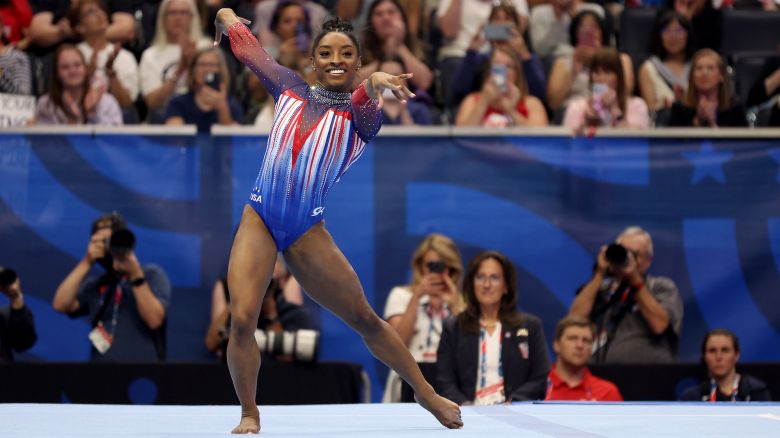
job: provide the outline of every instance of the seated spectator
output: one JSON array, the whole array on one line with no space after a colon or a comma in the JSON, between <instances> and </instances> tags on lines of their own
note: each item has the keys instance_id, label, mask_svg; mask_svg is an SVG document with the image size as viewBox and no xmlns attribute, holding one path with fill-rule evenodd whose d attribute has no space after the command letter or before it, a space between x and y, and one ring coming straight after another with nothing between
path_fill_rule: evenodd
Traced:
<instances>
[{"instance_id":1,"label":"seated spectator","mask_svg":"<svg viewBox=\"0 0 780 438\"><path fill-rule=\"evenodd\" d=\"M663 11L656 21L652 36L651 50L652 56L643 63L639 71L639 92L652 112L670 107L674 102L681 101L688 87L688 77L690 70L690 61L694 53L693 29L685 16L675 11Z\"/></svg>"},{"instance_id":2,"label":"seated spectator","mask_svg":"<svg viewBox=\"0 0 780 438\"><path fill-rule=\"evenodd\" d=\"M730 82L725 63L718 53L710 49L701 49L694 55L691 65L688 88L683 100L674 104L671 108L668 126L683 127L746 127L747 123L744 106L732 94Z\"/></svg>"},{"instance_id":3,"label":"seated spectator","mask_svg":"<svg viewBox=\"0 0 780 438\"><path fill-rule=\"evenodd\" d=\"M684 391L679 398L683 401L700 401L719 402L772 401L771 396L765 382L746 374L737 373L736 366L740 356L740 348L737 336L729 330L723 329L714 329L707 333L702 344L702 361L706 367L709 378L699 384Z\"/></svg>"},{"instance_id":4,"label":"seated spectator","mask_svg":"<svg viewBox=\"0 0 780 438\"><path fill-rule=\"evenodd\" d=\"M577 132L589 127L594 128L598 127L649 128L650 122L647 106L642 98L625 95L625 76L618 51L613 48L600 48L594 54L589 69L591 90L589 98L579 98L572 100L566 108L563 125Z\"/></svg>"},{"instance_id":5,"label":"seated spectator","mask_svg":"<svg viewBox=\"0 0 780 438\"><path fill-rule=\"evenodd\" d=\"M546 380L550 366L542 325L538 317L517 310L517 285L515 268L505 256L497 252L489 251L478 254L468 265L463 285L466 309L456 316L452 316L445 321L437 354L437 378L441 395L460 405L482 405L499 404L519 400L538 400L544 397Z\"/></svg>"},{"instance_id":6,"label":"seated spectator","mask_svg":"<svg viewBox=\"0 0 780 438\"><path fill-rule=\"evenodd\" d=\"M121 109L115 98L106 92L105 84L92 86L86 63L83 54L74 45L64 44L59 47L55 54L53 75L48 93L38 99L35 114L35 123L44 125L55 124L86 124L115 126L123 124Z\"/></svg>"},{"instance_id":7,"label":"seated spectator","mask_svg":"<svg viewBox=\"0 0 780 438\"><path fill-rule=\"evenodd\" d=\"M780 54L766 60L759 76L754 83L747 100L748 107L765 107L769 108L770 116L766 124L769 126L780 127Z\"/></svg>"},{"instance_id":8,"label":"seated spectator","mask_svg":"<svg viewBox=\"0 0 780 438\"><path fill-rule=\"evenodd\" d=\"M204 37L199 24L200 18L194 0L163 0L160 5L157 20L154 39L151 46L142 53L140 64L140 89L149 110L149 121L155 123L164 123L164 112L168 102L172 97L187 92L187 71L197 50L211 47L211 41Z\"/></svg>"},{"instance_id":9,"label":"seated spectator","mask_svg":"<svg viewBox=\"0 0 780 438\"><path fill-rule=\"evenodd\" d=\"M482 27L487 21L493 6L492 2L480 0L441 0L438 4L435 15L436 19L435 25L441 32L444 42L438 53L438 68L441 73L441 88L444 95L443 100L448 108L454 108L459 102L455 100L452 92L454 78L469 46L475 35L481 31ZM514 6L520 17L518 28L520 34L525 34L528 16L528 5L526 0L510 0L507 2Z\"/></svg>"},{"instance_id":10,"label":"seated spectator","mask_svg":"<svg viewBox=\"0 0 780 438\"><path fill-rule=\"evenodd\" d=\"M546 110L540 100L528 94L528 88L523 74L523 70L518 58L513 51L500 47L496 47L491 56L483 65L483 82L481 90L468 95L461 104L456 117L456 126L479 126L491 128L502 128L512 126L546 126L548 123Z\"/></svg>"},{"instance_id":11,"label":"seated spectator","mask_svg":"<svg viewBox=\"0 0 780 438\"><path fill-rule=\"evenodd\" d=\"M10 45L15 46L21 50L25 50L29 44L29 39L26 35L33 16L32 10L27 0L4 0L0 2L0 31L0 48L4 45Z\"/></svg>"},{"instance_id":12,"label":"seated spectator","mask_svg":"<svg viewBox=\"0 0 780 438\"><path fill-rule=\"evenodd\" d=\"M573 18L580 12L584 10L590 10L597 14L601 19L605 19L604 9L599 4L587 2L580 0L552 0L548 3L538 4L532 8L529 23L529 32L533 48L538 55L544 58L569 55L573 49L569 39L569 28Z\"/></svg>"},{"instance_id":13,"label":"seated spectator","mask_svg":"<svg viewBox=\"0 0 780 438\"><path fill-rule=\"evenodd\" d=\"M592 59L597 50L603 47L608 47L608 35L603 19L596 13L590 10L583 10L574 17L569 29L569 37L574 50L571 55L557 58L551 69L547 86L547 102L552 111L559 111L567 106L571 100L581 97L588 97L590 80L589 67ZM624 74L625 96L633 95L634 85L633 65L629 56L621 52L620 57Z\"/></svg>"},{"instance_id":14,"label":"seated spectator","mask_svg":"<svg viewBox=\"0 0 780 438\"><path fill-rule=\"evenodd\" d=\"M252 23L252 32L257 35L258 39L264 48L278 47L281 42L278 38L272 31L273 27L271 24L275 10L283 3L296 3L301 5L305 8L310 26L310 35L316 35L320 32L322 24L327 20L331 13L321 5L314 1L306 0L263 0L257 2L254 13L255 19Z\"/></svg>"},{"instance_id":15,"label":"seated spectator","mask_svg":"<svg viewBox=\"0 0 780 438\"><path fill-rule=\"evenodd\" d=\"M116 212L99 217L93 222L86 254L60 284L56 290L52 305L55 310L71 317L89 316L91 330L88 339L92 345L91 358L93 362L147 362L163 360L166 354L165 337L165 327L172 288L167 276L159 266L150 264L142 266L135 254L128 235L129 231L123 219ZM100 277L87 276L96 263L106 270Z\"/></svg>"},{"instance_id":16,"label":"seated spectator","mask_svg":"<svg viewBox=\"0 0 780 438\"><path fill-rule=\"evenodd\" d=\"M316 325L306 309L302 305L291 302L285 297L284 289L277 276L277 268L286 271L283 263L277 261L273 277L266 291L258 320L257 329L278 333L283 332L294 332L298 330L317 330ZM213 288L212 297L211 320L205 340L206 347L220 359L225 360L230 331L230 317L229 308L230 296L226 278L220 278ZM269 354L267 357L289 361L294 358L276 354ZM298 283L291 276L286 280L291 280L296 284Z\"/></svg>"},{"instance_id":17,"label":"seated spectator","mask_svg":"<svg viewBox=\"0 0 780 438\"><path fill-rule=\"evenodd\" d=\"M715 8L712 1L708 0L668 0L668 7L687 17L691 23L695 37L696 45L696 49L708 48L718 52L721 46L722 30L722 15L721 11Z\"/></svg>"},{"instance_id":18,"label":"seated spectator","mask_svg":"<svg viewBox=\"0 0 780 438\"><path fill-rule=\"evenodd\" d=\"M31 44L40 47L53 47L65 41L71 40L75 37L74 28L67 16L69 9L74 2L61 0L30 0L30 5L34 13L30 26L28 35ZM106 5L111 17L106 33L109 40L113 42L120 43L132 41L135 37L135 19L133 15L132 3L121 0L107 0Z\"/></svg>"},{"instance_id":19,"label":"seated spectator","mask_svg":"<svg viewBox=\"0 0 780 438\"><path fill-rule=\"evenodd\" d=\"M628 227L616 239L616 245L602 246L597 259L592 278L578 291L568 314L588 318L596 325L597 334L591 363L673 363L677 361L678 347L683 314L683 305L676 286L670 278L650 276L647 272L653 260L653 247L651 235L639 227Z\"/></svg>"},{"instance_id":20,"label":"seated spectator","mask_svg":"<svg viewBox=\"0 0 780 438\"><path fill-rule=\"evenodd\" d=\"M243 118L243 110L236 99L227 95L230 88L230 78L223 54L217 47L198 51L193 57L187 74L189 91L171 99L166 110L165 119L167 125L176 125L189 124L196 125L199 133L210 133L211 126L216 124L225 126L238 124Z\"/></svg>"},{"instance_id":21,"label":"seated spectator","mask_svg":"<svg viewBox=\"0 0 780 438\"><path fill-rule=\"evenodd\" d=\"M509 26L510 34L509 39L493 39L489 40L491 48L503 47L514 51L521 61L523 73L527 81L530 94L543 101L546 97L546 79L543 65L541 61L528 47L519 29L520 17L514 7L509 4L500 3L491 10L487 25L498 25ZM479 90L482 85L479 68L491 54L480 52L485 46L487 41L484 37L484 30L475 34L455 77L453 88L454 97L458 103L469 93Z\"/></svg>"},{"instance_id":22,"label":"seated spectator","mask_svg":"<svg viewBox=\"0 0 780 438\"><path fill-rule=\"evenodd\" d=\"M6 44L3 38L0 38L0 93L27 95L32 95L30 67L30 61L26 54L20 50L13 44ZM5 23L6 19L4 15L0 15L0 35L4 35L7 31L8 27Z\"/></svg>"},{"instance_id":23,"label":"seated spectator","mask_svg":"<svg viewBox=\"0 0 780 438\"><path fill-rule=\"evenodd\" d=\"M417 98L409 99L405 103L398 100L393 93L387 90L384 94L384 102L382 107L383 119L383 125L394 126L431 125L433 122L432 114L427 104ZM386 73L394 75L399 75L410 71L403 65L403 61L399 58L390 58L380 63L378 69Z\"/></svg>"},{"instance_id":24,"label":"seated spectator","mask_svg":"<svg viewBox=\"0 0 780 438\"><path fill-rule=\"evenodd\" d=\"M0 267L0 294L5 295L11 303L8 307L0 308L0 363L14 361L13 351L22 352L32 347L37 340L37 336L32 312L25 304L19 277L13 270Z\"/></svg>"},{"instance_id":25,"label":"seated spectator","mask_svg":"<svg viewBox=\"0 0 780 438\"><path fill-rule=\"evenodd\" d=\"M362 58L363 64L355 79L355 87L376 71L381 71L379 67L381 62L394 58L399 58L406 69L405 73L412 73L413 77L409 81L413 92L427 91L431 87L433 80L433 72L424 62L424 54L415 34L409 32L407 16L397 0L374 0L369 8L368 17L368 25L365 29L362 36L363 51Z\"/></svg>"},{"instance_id":26,"label":"seated spectator","mask_svg":"<svg viewBox=\"0 0 780 438\"><path fill-rule=\"evenodd\" d=\"M125 113L134 115L133 119L138 119L134 107L134 102L138 95L138 65L134 56L128 51L122 48L121 44L113 44L108 41L107 30L109 25L107 9L101 0L81 0L74 2L69 12L68 17L72 27L84 40L76 46L89 62L89 67L93 74L93 86L102 85L115 98Z\"/></svg>"},{"instance_id":27,"label":"seated spectator","mask_svg":"<svg viewBox=\"0 0 780 438\"><path fill-rule=\"evenodd\" d=\"M556 361L549 373L545 401L564 400L579 401L618 402L623 401L622 395L613 383L592 375L587 366L591 356L593 343L595 335L595 328L587 318L576 316L567 316L557 323L553 346L556 356Z\"/></svg>"},{"instance_id":28,"label":"seated spectator","mask_svg":"<svg viewBox=\"0 0 780 438\"><path fill-rule=\"evenodd\" d=\"M412 274L412 284L394 287L388 296L384 311L384 318L397 332L417 362L435 363L443 322L449 316L458 313L462 304L462 299L458 288L463 270L460 254L454 241L447 237L439 234L430 234L422 241L413 254L411 262ZM402 381L398 374L391 370L388 377L382 402L400 402Z\"/></svg>"},{"instance_id":29,"label":"seated spectator","mask_svg":"<svg viewBox=\"0 0 780 438\"><path fill-rule=\"evenodd\" d=\"M311 26L308 12L301 3L293 1L283 1L278 3L273 12L269 26L278 43L277 45L268 47L268 52L282 65L299 72L306 81L314 84L315 78L312 68L311 55Z\"/></svg>"}]
</instances>

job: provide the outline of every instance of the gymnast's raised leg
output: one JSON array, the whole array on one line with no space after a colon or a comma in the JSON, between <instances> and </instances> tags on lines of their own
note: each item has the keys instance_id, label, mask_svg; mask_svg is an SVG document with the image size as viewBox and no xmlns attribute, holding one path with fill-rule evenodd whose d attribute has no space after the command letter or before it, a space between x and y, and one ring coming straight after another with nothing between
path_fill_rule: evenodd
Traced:
<instances>
[{"instance_id":1,"label":"gymnast's raised leg","mask_svg":"<svg viewBox=\"0 0 780 438\"><path fill-rule=\"evenodd\" d=\"M449 428L459 428L463 426L459 407L454 403L436 394L432 387L424 378L419 368L406 347L390 325L377 316L366 300L362 287L354 270L341 252L324 226L324 222L320 222L310 229L284 252L288 266L305 291L319 303L334 313L360 334L372 354L398 373L413 388L420 404L434 415L440 423Z\"/></svg>"}]
</instances>

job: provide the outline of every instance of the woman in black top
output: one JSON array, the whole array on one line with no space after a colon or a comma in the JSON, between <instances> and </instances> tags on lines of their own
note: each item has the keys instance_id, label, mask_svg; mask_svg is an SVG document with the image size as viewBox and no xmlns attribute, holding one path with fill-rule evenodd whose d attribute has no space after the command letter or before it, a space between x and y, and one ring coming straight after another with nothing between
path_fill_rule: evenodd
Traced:
<instances>
[{"instance_id":1,"label":"woman in black top","mask_svg":"<svg viewBox=\"0 0 780 438\"><path fill-rule=\"evenodd\" d=\"M668 126L685 127L743 127L747 126L744 106L733 98L725 63L718 53L710 49L701 49L694 55L691 65L688 88L681 102L675 102L671 108Z\"/></svg>"},{"instance_id":2,"label":"woman in black top","mask_svg":"<svg viewBox=\"0 0 780 438\"><path fill-rule=\"evenodd\" d=\"M732 401L771 401L770 393L763 381L742 373L737 373L736 364L740 355L739 341L734 333L725 329L714 329L707 334L702 345L702 361L707 367L709 378L683 392L681 396L681 401L706 401L715 402Z\"/></svg>"}]
</instances>

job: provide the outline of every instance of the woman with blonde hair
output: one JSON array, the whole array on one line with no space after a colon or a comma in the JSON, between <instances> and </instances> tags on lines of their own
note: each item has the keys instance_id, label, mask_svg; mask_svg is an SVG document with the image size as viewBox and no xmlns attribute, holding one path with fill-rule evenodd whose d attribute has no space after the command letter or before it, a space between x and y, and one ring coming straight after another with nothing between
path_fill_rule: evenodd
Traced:
<instances>
[{"instance_id":1,"label":"woman with blonde hair","mask_svg":"<svg viewBox=\"0 0 780 438\"><path fill-rule=\"evenodd\" d=\"M677 102L672 106L669 121L669 126L684 127L717 127L721 126L740 127L748 126L744 106L733 97L725 62L717 52L711 49L702 49L697 51L692 60L689 76L689 85L682 102Z\"/></svg>"},{"instance_id":2,"label":"woman with blonde hair","mask_svg":"<svg viewBox=\"0 0 780 438\"><path fill-rule=\"evenodd\" d=\"M210 40L204 37L200 25L200 16L194 0L163 0L160 5L152 45L143 52L140 63L140 86L143 97L150 112L149 121L154 122L163 122L163 111L172 96L187 92L187 72L193 57L198 49L203 49L211 46Z\"/></svg>"},{"instance_id":3,"label":"woman with blonde hair","mask_svg":"<svg viewBox=\"0 0 780 438\"><path fill-rule=\"evenodd\" d=\"M548 126L548 120L546 110L539 99L529 94L521 63L517 55L509 48L497 46L483 67L483 84L481 90L468 94L459 107L456 117L456 126L479 126L493 128L499 128L513 126Z\"/></svg>"},{"instance_id":4,"label":"woman with blonde hair","mask_svg":"<svg viewBox=\"0 0 780 438\"><path fill-rule=\"evenodd\" d=\"M416 249L411 259L412 277L411 284L392 288L385 305L384 318L397 332L417 362L436 362L436 355L443 322L448 316L458 313L462 306L463 302L459 289L463 268L459 251L454 241L446 236L434 233L427 236ZM388 377L382 402L400 402L401 379L396 373L391 371Z\"/></svg>"}]
</instances>

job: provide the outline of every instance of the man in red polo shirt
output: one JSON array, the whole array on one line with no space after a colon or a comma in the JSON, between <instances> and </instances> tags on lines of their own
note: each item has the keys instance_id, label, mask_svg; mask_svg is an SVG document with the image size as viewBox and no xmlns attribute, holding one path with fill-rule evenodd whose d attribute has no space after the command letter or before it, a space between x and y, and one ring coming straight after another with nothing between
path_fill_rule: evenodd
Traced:
<instances>
[{"instance_id":1,"label":"man in red polo shirt","mask_svg":"<svg viewBox=\"0 0 780 438\"><path fill-rule=\"evenodd\" d=\"M594 334L594 327L587 318L570 315L561 320L556 327L554 344L553 345L557 358L548 376L545 400L602 401L624 401L617 387L612 383L592 375L586 365L591 357Z\"/></svg>"}]
</instances>

